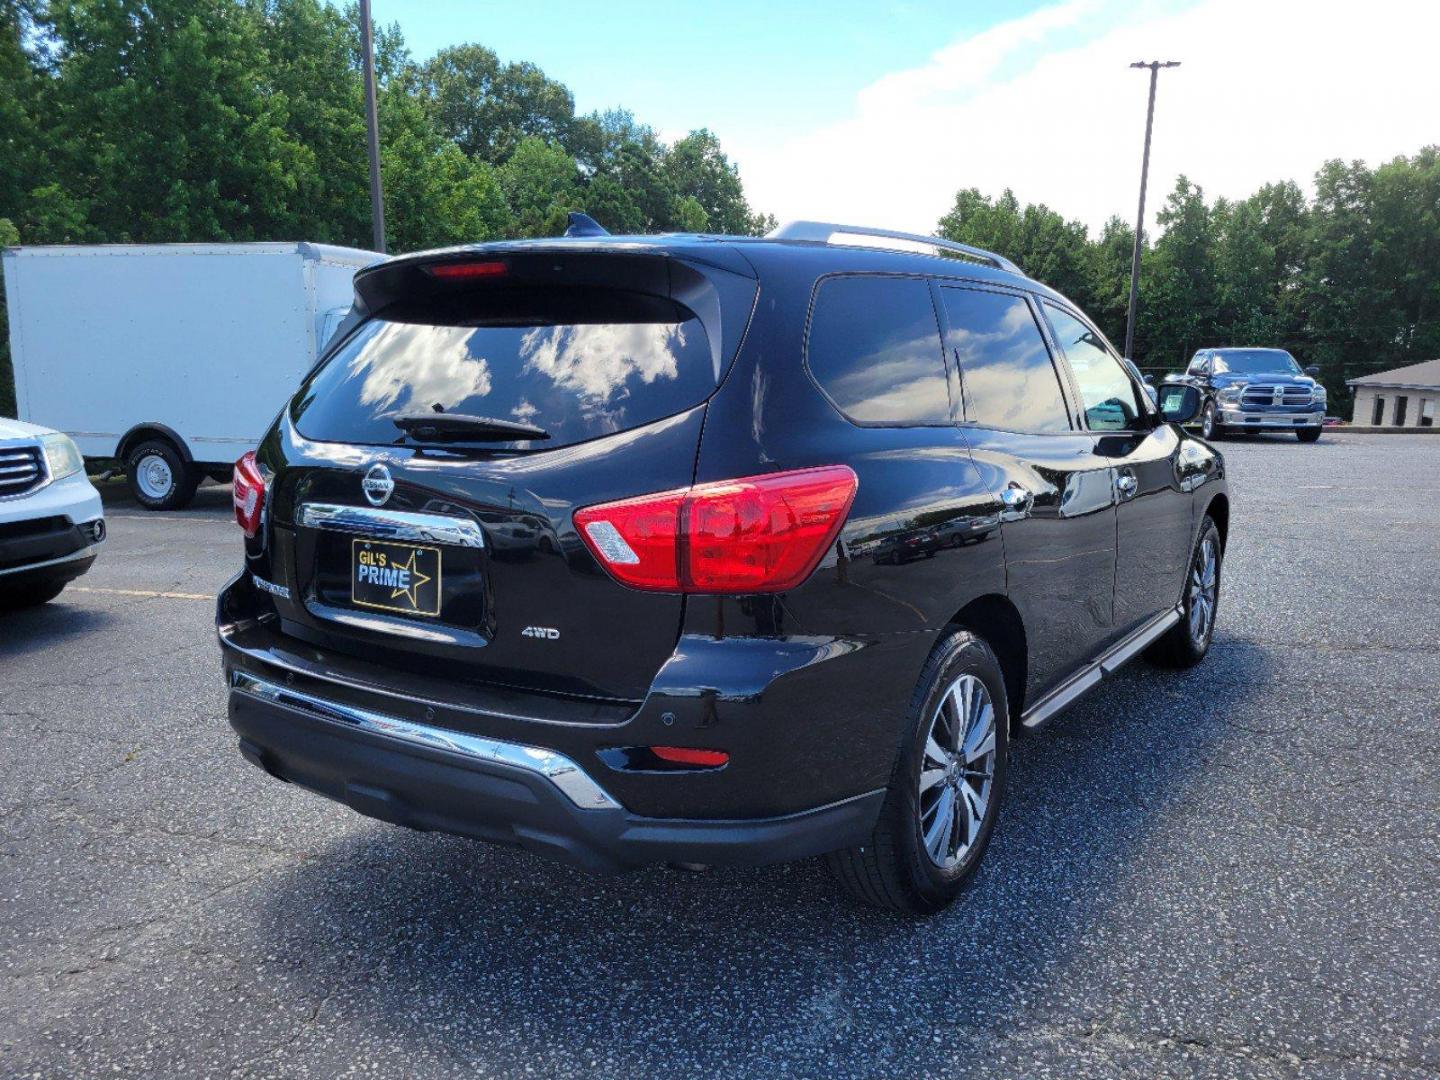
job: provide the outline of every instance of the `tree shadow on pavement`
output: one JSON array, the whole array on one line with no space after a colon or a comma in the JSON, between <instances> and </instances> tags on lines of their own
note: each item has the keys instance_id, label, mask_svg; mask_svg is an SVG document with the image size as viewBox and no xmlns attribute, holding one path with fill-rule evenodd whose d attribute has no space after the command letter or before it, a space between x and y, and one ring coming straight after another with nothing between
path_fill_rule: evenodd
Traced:
<instances>
[{"instance_id":1,"label":"tree shadow on pavement","mask_svg":"<svg viewBox=\"0 0 1440 1080\"><path fill-rule=\"evenodd\" d=\"M14 612L0 612L0 663L7 658L43 651L62 639L97 633L112 625L116 618L109 612L86 606L78 595L67 591L56 600L38 607Z\"/></svg>"},{"instance_id":2,"label":"tree shadow on pavement","mask_svg":"<svg viewBox=\"0 0 1440 1080\"><path fill-rule=\"evenodd\" d=\"M695 874L656 868L617 878L586 877L519 852L376 826L267 881L258 929L286 961L286 986L323 1000L324 1020L364 1026L441 1065L636 1075L912 1074L953 1065L958 1051L992 1045L1019 1024L1044 1025L1034 1006L1063 975L1068 955L1104 924L1117 889L1133 894L1152 885L1134 878L1137 853L1180 859L1157 834L1167 814L1203 796L1203 763L1246 735L1231 722L1270 675L1261 647L1230 636L1195 672L1159 672L1137 663L1040 733L1012 746L1011 788L994 843L972 888L955 906L931 920L913 920L856 906L840 895L817 863ZM1103 1014L1104 1000L1067 1013L1067 1026Z\"/></svg>"}]
</instances>

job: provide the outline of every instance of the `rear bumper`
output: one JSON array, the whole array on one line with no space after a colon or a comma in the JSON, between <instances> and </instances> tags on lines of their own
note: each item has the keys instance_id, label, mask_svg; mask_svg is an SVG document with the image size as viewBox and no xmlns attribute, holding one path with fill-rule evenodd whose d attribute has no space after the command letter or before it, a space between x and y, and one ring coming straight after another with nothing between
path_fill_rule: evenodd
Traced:
<instances>
[{"instance_id":1,"label":"rear bumper","mask_svg":"<svg viewBox=\"0 0 1440 1080\"><path fill-rule=\"evenodd\" d=\"M556 751L421 724L288 688L239 671L231 671L228 712L245 758L271 775L336 800L367 816L424 831L440 831L519 847L595 872L616 872L660 861L750 865L798 859L866 842L877 818L884 791L877 791L802 812L767 818L735 820L655 818L630 813L580 765Z\"/></svg>"}]
</instances>

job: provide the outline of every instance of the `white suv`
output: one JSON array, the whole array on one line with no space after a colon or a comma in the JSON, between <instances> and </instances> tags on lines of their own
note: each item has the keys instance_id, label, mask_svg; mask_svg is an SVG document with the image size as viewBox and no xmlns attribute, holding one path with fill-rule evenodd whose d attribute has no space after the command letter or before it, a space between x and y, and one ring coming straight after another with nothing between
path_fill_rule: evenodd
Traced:
<instances>
[{"instance_id":1,"label":"white suv","mask_svg":"<svg viewBox=\"0 0 1440 1080\"><path fill-rule=\"evenodd\" d=\"M86 478L82 456L71 439L60 432L13 420L0 419L0 610L10 610L45 603L59 594L67 583L85 573L93 563L106 533L100 495Z\"/></svg>"}]
</instances>

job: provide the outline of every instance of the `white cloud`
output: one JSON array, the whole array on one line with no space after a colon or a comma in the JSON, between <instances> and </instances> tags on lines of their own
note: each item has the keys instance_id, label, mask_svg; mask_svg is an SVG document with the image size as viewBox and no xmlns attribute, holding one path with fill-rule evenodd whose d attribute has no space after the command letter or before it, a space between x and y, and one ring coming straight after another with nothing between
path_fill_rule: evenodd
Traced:
<instances>
[{"instance_id":1,"label":"white cloud","mask_svg":"<svg viewBox=\"0 0 1440 1080\"><path fill-rule=\"evenodd\" d=\"M1375 0L1363 4L1267 0L1201 0L1179 13L1138 9L1096 37L1083 34L1101 13L1087 0L1049 7L944 47L920 68L892 73L859 91L848 118L776 147L730 138L752 205L780 217L841 221L930 233L960 187L974 186L993 195L1010 186L1022 201L1039 201L1096 229L1111 213L1132 218L1137 194L1148 73L1127 67L1133 60L1178 59L1184 66L1161 74L1147 207L1149 221L1181 172L1213 194L1241 198L1266 181L1292 179L1306 185L1326 158L1362 158L1373 164L1440 140L1434 106L1440 99L1440 67L1432 53L1440 32L1440 3Z\"/></svg>"}]
</instances>

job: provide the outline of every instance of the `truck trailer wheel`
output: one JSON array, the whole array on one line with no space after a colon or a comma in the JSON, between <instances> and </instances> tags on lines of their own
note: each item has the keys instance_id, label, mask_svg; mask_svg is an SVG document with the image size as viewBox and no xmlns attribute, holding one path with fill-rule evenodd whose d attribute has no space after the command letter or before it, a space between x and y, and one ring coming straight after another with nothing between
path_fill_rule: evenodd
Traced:
<instances>
[{"instance_id":1,"label":"truck trailer wheel","mask_svg":"<svg viewBox=\"0 0 1440 1080\"><path fill-rule=\"evenodd\" d=\"M136 501L148 510L170 510L183 508L191 503L201 478L200 471L184 461L177 449L169 442L157 439L142 442L133 449L126 460L128 486Z\"/></svg>"}]
</instances>

